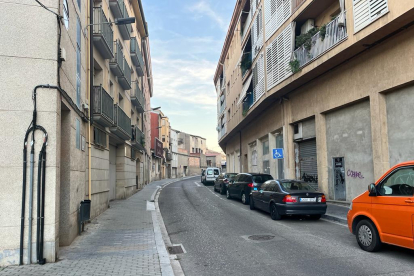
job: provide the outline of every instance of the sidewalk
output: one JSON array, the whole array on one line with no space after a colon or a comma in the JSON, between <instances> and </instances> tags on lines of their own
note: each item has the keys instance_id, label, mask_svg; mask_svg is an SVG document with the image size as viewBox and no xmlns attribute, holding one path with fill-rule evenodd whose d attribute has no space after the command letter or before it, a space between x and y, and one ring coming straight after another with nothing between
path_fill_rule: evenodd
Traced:
<instances>
[{"instance_id":1,"label":"sidewalk","mask_svg":"<svg viewBox=\"0 0 414 276\"><path fill-rule=\"evenodd\" d=\"M0 275L87 275L174 275L161 233L158 221L152 221L156 218L154 203L150 202L159 186L179 180L180 179L166 179L150 183L142 190L126 200L114 201L110 203L111 207L85 227L86 229L70 246L61 248L59 252L59 261L55 263L48 263L42 266L37 264L21 266L10 266L0 271Z\"/></svg>"},{"instance_id":2,"label":"sidewalk","mask_svg":"<svg viewBox=\"0 0 414 276\"><path fill-rule=\"evenodd\" d=\"M327 210L326 214L322 216L324 218L330 220L335 221L342 224L347 224L347 214L349 210L349 206L346 206L346 204L339 204L333 203L328 201L327 206Z\"/></svg>"}]
</instances>

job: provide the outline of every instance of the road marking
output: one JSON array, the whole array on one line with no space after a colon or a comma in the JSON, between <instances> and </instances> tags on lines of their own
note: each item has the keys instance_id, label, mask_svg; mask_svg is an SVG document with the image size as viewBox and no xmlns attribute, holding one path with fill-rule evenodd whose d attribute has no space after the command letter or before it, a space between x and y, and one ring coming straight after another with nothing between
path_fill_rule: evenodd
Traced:
<instances>
[{"instance_id":1,"label":"road marking","mask_svg":"<svg viewBox=\"0 0 414 276\"><path fill-rule=\"evenodd\" d=\"M201 185L197 182L193 182L199 187L201 187Z\"/></svg>"},{"instance_id":2,"label":"road marking","mask_svg":"<svg viewBox=\"0 0 414 276\"><path fill-rule=\"evenodd\" d=\"M326 221L331 223L336 224L340 226L342 226L348 228L348 225L345 225L341 223L326 219L322 218L321 219L321 220Z\"/></svg>"},{"instance_id":3,"label":"road marking","mask_svg":"<svg viewBox=\"0 0 414 276\"><path fill-rule=\"evenodd\" d=\"M154 202L147 201L147 205L146 208L147 206L147 211L155 211L155 206Z\"/></svg>"}]
</instances>

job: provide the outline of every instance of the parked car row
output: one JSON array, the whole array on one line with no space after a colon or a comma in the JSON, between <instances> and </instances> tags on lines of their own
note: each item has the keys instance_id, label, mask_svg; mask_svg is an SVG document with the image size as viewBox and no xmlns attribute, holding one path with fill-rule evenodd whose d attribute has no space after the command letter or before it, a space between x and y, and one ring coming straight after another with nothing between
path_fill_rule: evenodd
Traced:
<instances>
[{"instance_id":1,"label":"parked car row","mask_svg":"<svg viewBox=\"0 0 414 276\"><path fill-rule=\"evenodd\" d=\"M399 163L389 170L375 183L370 184L367 191L354 199L351 204L347 217L349 230L354 234L359 245L363 250L371 252L379 250L383 243L414 249L414 161ZM202 182L206 184L210 182L214 182L214 190L226 195L227 199L234 198L240 199L243 204L249 204L251 210L258 209L268 212L273 220L279 220L286 215L307 215L314 219L319 219L327 211L326 198L324 194L317 191L306 182L295 180L274 180L270 174L244 173L222 173L216 168L208 168L204 173L204 182L202 177Z\"/></svg>"},{"instance_id":2,"label":"parked car row","mask_svg":"<svg viewBox=\"0 0 414 276\"><path fill-rule=\"evenodd\" d=\"M325 195L317 191L306 182L295 180L274 180L272 176L268 174L248 173L221 173L216 179L214 183L214 191L222 194L226 194L227 199L235 198L240 199L243 204L250 205L250 210L258 209L270 213L272 220L280 220L283 216L290 215L307 215L314 219L319 219L325 213L327 208Z\"/></svg>"}]
</instances>

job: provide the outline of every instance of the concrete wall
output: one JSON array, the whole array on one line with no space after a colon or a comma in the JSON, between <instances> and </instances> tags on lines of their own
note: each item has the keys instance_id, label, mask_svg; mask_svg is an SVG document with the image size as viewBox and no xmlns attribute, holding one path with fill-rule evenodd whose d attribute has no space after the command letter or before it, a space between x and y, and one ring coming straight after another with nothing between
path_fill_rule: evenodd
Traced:
<instances>
[{"instance_id":1,"label":"concrete wall","mask_svg":"<svg viewBox=\"0 0 414 276\"><path fill-rule=\"evenodd\" d=\"M414 120L413 116L414 96L414 88L413 84L397 90L385 96L386 98L387 120L390 163L390 166L393 166L400 162L414 160L414 131L413 124Z\"/></svg>"},{"instance_id":2,"label":"concrete wall","mask_svg":"<svg viewBox=\"0 0 414 276\"><path fill-rule=\"evenodd\" d=\"M350 201L356 196L366 191L368 184L375 182L374 173L372 151L371 123L370 114L370 104L368 100L333 112L326 115L326 129L328 172L329 194L329 199L335 199L334 186L333 158L338 157L344 157L345 161L345 179L347 200Z\"/></svg>"}]
</instances>

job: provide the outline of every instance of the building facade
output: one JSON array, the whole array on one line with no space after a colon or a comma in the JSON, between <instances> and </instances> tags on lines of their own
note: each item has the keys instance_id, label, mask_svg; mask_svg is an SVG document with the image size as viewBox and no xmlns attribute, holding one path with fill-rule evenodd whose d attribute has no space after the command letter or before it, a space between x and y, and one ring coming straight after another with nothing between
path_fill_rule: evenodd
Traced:
<instances>
[{"instance_id":1,"label":"building facade","mask_svg":"<svg viewBox=\"0 0 414 276\"><path fill-rule=\"evenodd\" d=\"M36 262L36 206L40 198L37 194L44 190L44 256L47 262L54 262L59 255L59 247L69 245L79 233L79 203L91 199L90 212L91 219L108 209L111 200L129 197L150 181L148 170L150 162L149 137L145 130L150 127L150 118L143 113L149 109L152 93L152 80L148 33L141 1L94 1L90 7L89 1L62 0L48 3L49 11L41 7L37 3L23 4L19 0L0 3L2 29L0 33L5 42L0 48L0 61L3 65L1 77L2 98L7 100L0 102L0 122L7 134L1 134L7 145L0 155L0 171L2 195L0 206L9 212L0 218L0 266L19 263L20 252L19 239L23 238L23 263ZM32 138L29 125L32 120L36 126L33 145L33 160L37 159L43 145L48 159L42 163L45 168L45 187L39 186L37 171L40 161L33 162L34 174L29 174L31 162L25 163L19 148L23 145L27 152L31 152ZM25 201L24 233L20 236L22 195L25 190L27 195ZM118 18L135 17L135 23L123 25L106 24ZM34 19L17 24L9 24L14 16ZM34 99L37 113L34 121L32 117ZM22 171L26 166L27 172L26 187ZM21 30L28 35L16 36ZM94 17L89 18L90 9ZM62 16L61 20L57 20L57 15ZM33 231L29 236L30 225ZM44 154L40 160L46 159Z\"/></svg>"},{"instance_id":2,"label":"building facade","mask_svg":"<svg viewBox=\"0 0 414 276\"><path fill-rule=\"evenodd\" d=\"M217 126L219 143L226 155L228 172L267 172L278 178L300 179L310 183L325 193L332 200L349 201L366 190L368 184L374 182L389 168L399 162L412 160L414 149L414 133L409 126L413 121L409 115L414 98L412 66L413 46L413 29L414 2L406 0L401 1L379 0L285 0L245 0L237 2L214 79L217 92L218 111ZM283 149L283 156L279 153L274 155L272 149Z\"/></svg>"},{"instance_id":3,"label":"building facade","mask_svg":"<svg viewBox=\"0 0 414 276\"><path fill-rule=\"evenodd\" d=\"M170 132L170 151L172 156L171 165L171 178L177 178L179 170L178 169L178 133L180 132L173 129L171 129Z\"/></svg>"}]
</instances>

